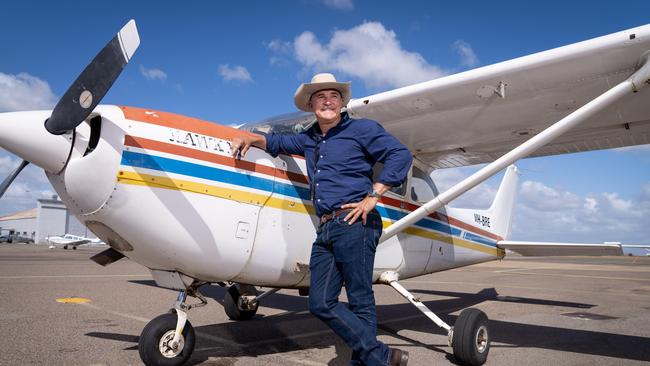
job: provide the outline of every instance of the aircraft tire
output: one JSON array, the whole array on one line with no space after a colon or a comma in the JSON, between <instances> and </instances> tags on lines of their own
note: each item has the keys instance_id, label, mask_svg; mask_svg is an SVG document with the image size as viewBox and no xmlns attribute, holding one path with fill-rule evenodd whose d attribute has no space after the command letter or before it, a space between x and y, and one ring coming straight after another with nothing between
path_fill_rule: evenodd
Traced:
<instances>
[{"instance_id":1,"label":"aircraft tire","mask_svg":"<svg viewBox=\"0 0 650 366\"><path fill-rule=\"evenodd\" d=\"M255 305L254 309L248 310L241 309L238 304L241 295L237 285L231 285L228 289L224 297L224 309L228 317L232 320L248 320L255 316L258 309L259 304Z\"/></svg>"},{"instance_id":2,"label":"aircraft tire","mask_svg":"<svg viewBox=\"0 0 650 366\"><path fill-rule=\"evenodd\" d=\"M452 349L457 362L463 365L470 365L475 366L482 365L486 362L490 347L490 341L488 319L485 313L480 310L472 308L462 310L453 327Z\"/></svg>"},{"instance_id":3,"label":"aircraft tire","mask_svg":"<svg viewBox=\"0 0 650 366\"><path fill-rule=\"evenodd\" d=\"M63 248L65 250L69 249L68 248L68 245L64 245Z\"/></svg>"},{"instance_id":4,"label":"aircraft tire","mask_svg":"<svg viewBox=\"0 0 650 366\"><path fill-rule=\"evenodd\" d=\"M174 366L183 365L190 357L193 351L195 344L195 332L189 320L186 323L182 333L180 350L173 350L166 346L166 342L171 341L174 336L177 322L177 318L176 314L169 314L160 315L149 322L145 327L140 335L138 347L140 357L144 364L148 366L152 365L161 366Z\"/></svg>"}]
</instances>

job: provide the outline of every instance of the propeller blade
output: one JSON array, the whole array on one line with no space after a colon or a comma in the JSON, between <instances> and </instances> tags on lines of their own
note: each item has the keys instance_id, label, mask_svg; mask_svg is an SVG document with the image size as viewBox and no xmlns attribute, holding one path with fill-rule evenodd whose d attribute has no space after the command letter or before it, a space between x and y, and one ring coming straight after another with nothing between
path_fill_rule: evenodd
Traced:
<instances>
[{"instance_id":1,"label":"propeller blade","mask_svg":"<svg viewBox=\"0 0 650 366\"><path fill-rule=\"evenodd\" d=\"M18 175L29 163L28 161L24 160L23 160L16 170L5 179L0 186L0 198L1 198L14 180Z\"/></svg>"},{"instance_id":2,"label":"propeller blade","mask_svg":"<svg viewBox=\"0 0 650 366\"><path fill-rule=\"evenodd\" d=\"M59 135L72 130L85 120L105 95L131 58L140 44L140 40L134 20L130 20L117 34L95 57L92 61L76 79L56 105L50 118L45 121L45 128L52 134Z\"/></svg>"}]
</instances>

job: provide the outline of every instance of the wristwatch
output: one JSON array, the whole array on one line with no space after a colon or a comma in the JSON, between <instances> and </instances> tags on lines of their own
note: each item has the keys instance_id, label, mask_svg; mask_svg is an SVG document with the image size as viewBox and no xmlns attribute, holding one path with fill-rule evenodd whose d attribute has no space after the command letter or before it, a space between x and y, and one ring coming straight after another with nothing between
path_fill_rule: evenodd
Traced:
<instances>
[{"instance_id":1,"label":"wristwatch","mask_svg":"<svg viewBox=\"0 0 650 366\"><path fill-rule=\"evenodd\" d=\"M374 189L373 188L372 192L368 193L368 197L370 197L380 199L382 195L377 191Z\"/></svg>"}]
</instances>

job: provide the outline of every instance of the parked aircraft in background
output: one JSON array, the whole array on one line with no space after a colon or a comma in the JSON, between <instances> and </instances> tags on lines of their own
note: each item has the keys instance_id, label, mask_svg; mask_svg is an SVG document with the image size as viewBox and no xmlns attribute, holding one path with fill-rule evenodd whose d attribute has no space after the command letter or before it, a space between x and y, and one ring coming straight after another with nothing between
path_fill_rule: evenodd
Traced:
<instances>
[{"instance_id":1,"label":"parked aircraft in background","mask_svg":"<svg viewBox=\"0 0 650 366\"><path fill-rule=\"evenodd\" d=\"M160 111L98 104L140 44L135 22L131 20L85 69L52 111L0 113L0 146L25 160L0 186L0 197L28 162L41 167L67 207L84 224L111 247L91 259L105 266L125 256L149 268L158 286L180 290L172 311L148 322L139 339L139 354L146 364L180 365L190 358L196 337L186 311L208 303L198 290L205 283L231 284L224 300L225 312L233 319L245 320L255 316L260 300L284 287L308 292L310 247L317 227L303 158L283 155L276 158L254 148L241 160L231 159L231 138L255 131L300 132L314 122L310 114L293 114L235 128ZM650 88L644 88L650 78L650 24L579 43L354 100L346 108L351 116L375 119L410 148L415 160L406 183L389 191L377 205L385 227L375 261L374 281L391 286L445 331L457 362L479 366L487 360L491 337L487 315L476 309L464 309L451 328L401 285L398 280L502 258L507 249L527 255L580 255L623 254L619 244L536 243L508 240L518 173L513 163L520 158L643 144L650 142ZM446 204L503 169L507 170L492 206L486 210L450 208ZM478 164L490 164L441 194L429 176L433 169ZM255 285L274 289L258 295ZM199 304L187 304L187 295L200 299Z\"/></svg>"},{"instance_id":2,"label":"parked aircraft in background","mask_svg":"<svg viewBox=\"0 0 650 366\"><path fill-rule=\"evenodd\" d=\"M69 247L74 250L76 250L78 246L85 245L100 245L105 244L101 239L95 238L89 238L70 234L66 234L63 236L48 236L46 239L47 242L51 244L51 248L56 247L63 247L63 249L68 249Z\"/></svg>"}]
</instances>

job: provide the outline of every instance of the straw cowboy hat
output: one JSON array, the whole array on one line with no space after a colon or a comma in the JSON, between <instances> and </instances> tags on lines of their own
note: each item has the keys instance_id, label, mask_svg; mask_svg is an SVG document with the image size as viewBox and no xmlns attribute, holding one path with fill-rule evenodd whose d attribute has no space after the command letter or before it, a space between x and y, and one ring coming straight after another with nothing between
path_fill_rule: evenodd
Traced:
<instances>
[{"instance_id":1,"label":"straw cowboy hat","mask_svg":"<svg viewBox=\"0 0 650 366\"><path fill-rule=\"evenodd\" d=\"M311 96L318 91L328 89L333 89L339 91L342 97L342 106L346 106L350 99L350 82L337 82L333 74L327 73L316 74L312 79L310 83L304 83L299 86L294 95L294 102L297 108L310 113L309 103Z\"/></svg>"}]
</instances>

